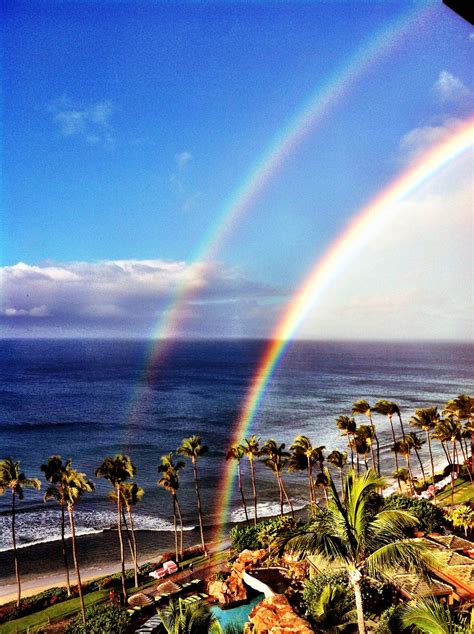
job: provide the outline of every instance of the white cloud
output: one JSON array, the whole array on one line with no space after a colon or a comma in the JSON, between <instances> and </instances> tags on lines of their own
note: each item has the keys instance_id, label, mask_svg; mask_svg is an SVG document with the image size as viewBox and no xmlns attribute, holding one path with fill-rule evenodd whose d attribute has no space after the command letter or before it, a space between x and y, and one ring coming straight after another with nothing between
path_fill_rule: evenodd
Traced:
<instances>
[{"instance_id":1,"label":"white cloud","mask_svg":"<svg viewBox=\"0 0 474 634\"><path fill-rule=\"evenodd\" d=\"M25 326L32 332L47 334L72 334L82 332L107 334L144 335L171 309L176 294L184 286L188 291L173 320L174 330L167 335L212 336L220 332L224 334L246 334L245 328L252 332L248 308L250 302L263 308L282 294L280 290L250 281L240 270L226 268L218 262L189 264L185 262L157 260L111 260L94 263L76 262L35 265L20 263L0 269L0 283L3 292L0 302L0 323L12 334L21 334ZM263 315L262 328L269 328L268 316Z\"/></svg>"},{"instance_id":2,"label":"white cloud","mask_svg":"<svg viewBox=\"0 0 474 634\"><path fill-rule=\"evenodd\" d=\"M443 69L433 87L434 91L441 100L445 102L453 102L461 105L471 98L472 94L470 90L466 87L460 79L449 72Z\"/></svg>"},{"instance_id":3,"label":"white cloud","mask_svg":"<svg viewBox=\"0 0 474 634\"><path fill-rule=\"evenodd\" d=\"M180 153L175 155L175 161L178 167L181 168L185 167L193 158L192 154L188 151L184 151Z\"/></svg>"},{"instance_id":4,"label":"white cloud","mask_svg":"<svg viewBox=\"0 0 474 634\"><path fill-rule=\"evenodd\" d=\"M53 116L53 120L58 126L63 137L76 137L81 138L90 144L102 144L108 146L113 143L113 130L111 124L111 119L115 109L111 101L107 100L100 101L88 104L83 104L75 102L67 97L63 97L48 104L48 110Z\"/></svg>"},{"instance_id":5,"label":"white cloud","mask_svg":"<svg viewBox=\"0 0 474 634\"><path fill-rule=\"evenodd\" d=\"M332 282L330 287L316 304L302 326L297 336L329 338L356 338L469 339L473 337L474 317L472 251L472 202L474 195L472 180L472 159L470 155L456 161L446 170L432 179L407 200L394 205L392 216L370 238L364 247Z\"/></svg>"},{"instance_id":6,"label":"white cloud","mask_svg":"<svg viewBox=\"0 0 474 634\"><path fill-rule=\"evenodd\" d=\"M403 159L411 160L423 154L429 147L442 141L450 136L455 129L461 122L461 120L453 117L447 117L441 122L415 128L404 135L400 142L400 149L402 153Z\"/></svg>"}]
</instances>

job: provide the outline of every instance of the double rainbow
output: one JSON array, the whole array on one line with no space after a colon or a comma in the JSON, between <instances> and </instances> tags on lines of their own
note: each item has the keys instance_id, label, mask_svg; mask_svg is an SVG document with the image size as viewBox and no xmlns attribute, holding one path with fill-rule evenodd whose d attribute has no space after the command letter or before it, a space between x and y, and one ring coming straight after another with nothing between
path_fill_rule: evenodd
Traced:
<instances>
[{"instance_id":1,"label":"double rainbow","mask_svg":"<svg viewBox=\"0 0 474 634\"><path fill-rule=\"evenodd\" d=\"M185 319L187 305L199 291L194 275L196 267L212 262L229 236L281 168L287 158L336 108L355 85L378 63L387 55L403 44L404 38L430 18L434 8L422 6L411 9L379 32L367 42L334 74L323 84L317 87L289 120L279 130L265 151L251 167L240 184L225 203L201 241L192 260L194 262L176 285L168 303L151 333L152 342L146 358L143 376L131 398L126 418L125 431L131 437L140 418L139 411L145 392L144 384L148 376L164 357L171 344L172 338L180 335L181 324Z\"/></svg>"},{"instance_id":2,"label":"double rainbow","mask_svg":"<svg viewBox=\"0 0 474 634\"><path fill-rule=\"evenodd\" d=\"M395 213L395 205L405 199L435 174L473 146L474 142L474 117L464 122L445 140L433 146L419 159L391 181L370 203L355 215L345 229L330 246L321 258L317 261L289 304L286 311L274 330L270 343L263 354L246 395L232 435L231 445L239 444L250 428L264 396L266 389L294 334L309 311L333 281L347 266L353 258L369 240L380 226ZM226 464L216 505L218 537L222 538L226 522L228 522L236 472L236 468L232 461Z\"/></svg>"}]
</instances>

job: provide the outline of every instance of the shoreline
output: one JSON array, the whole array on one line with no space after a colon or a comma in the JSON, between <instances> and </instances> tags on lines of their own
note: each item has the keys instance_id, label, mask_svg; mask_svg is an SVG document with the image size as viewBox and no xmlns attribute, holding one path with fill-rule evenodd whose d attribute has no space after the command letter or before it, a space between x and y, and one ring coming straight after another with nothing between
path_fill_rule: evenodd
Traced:
<instances>
[{"instance_id":1,"label":"shoreline","mask_svg":"<svg viewBox=\"0 0 474 634\"><path fill-rule=\"evenodd\" d=\"M22 575L22 599L56 586L60 587L65 586L65 574L60 562L60 539L38 543L19 549L20 568ZM81 568L81 577L84 583L96 578L119 572L121 567L118 558L118 537L116 529L109 529L101 532L80 535L77 539L78 556ZM139 560L139 565L157 560L163 552L174 551L174 534L169 531L136 530L136 536L139 549L142 554ZM12 550L0 551L0 568L11 569L2 580L0 587L0 606L16 599L17 592L12 559ZM199 546L198 528L183 532L184 547ZM385 476L389 484L385 490L386 494L397 493L396 481L389 476ZM440 455L435 462L435 472L440 473L447 467L446 460ZM207 540L211 540L216 533L216 526L207 526L205 530ZM129 554L126 550L125 566L130 569L134 566ZM48 562L51 568L42 575L38 570L39 564L48 567ZM74 571L70 563L71 582L74 586ZM241 524L246 521L232 521L228 527ZM261 515L259 519L269 519L277 515ZM414 474L421 478L421 472L419 469L413 468ZM305 506L298 511L304 513ZM66 541L70 545L70 537Z\"/></svg>"}]
</instances>

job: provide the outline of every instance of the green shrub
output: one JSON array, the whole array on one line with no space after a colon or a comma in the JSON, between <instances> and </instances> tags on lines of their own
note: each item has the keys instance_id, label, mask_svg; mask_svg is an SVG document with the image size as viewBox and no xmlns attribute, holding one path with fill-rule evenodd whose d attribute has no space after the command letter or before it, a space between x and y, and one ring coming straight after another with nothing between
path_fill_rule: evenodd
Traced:
<instances>
[{"instance_id":1,"label":"green shrub","mask_svg":"<svg viewBox=\"0 0 474 634\"><path fill-rule=\"evenodd\" d=\"M66 631L69 634L87 634L104 634L126 634L127 630L130 625L130 618L126 610L112 606L103 607L97 606L86 609L87 629L84 626L81 615L77 616L69 625Z\"/></svg>"},{"instance_id":2,"label":"green shrub","mask_svg":"<svg viewBox=\"0 0 474 634\"><path fill-rule=\"evenodd\" d=\"M348 586L346 574L342 573L326 573L322 572L316 579L307 582L303 593L303 600L309 615L313 624L317 627L317 631L329 629L341 625L346 621L350 612L355 608L355 602L353 594ZM328 588L331 595L329 602L324 602L324 609L321 614L321 598L324 593L328 592Z\"/></svg>"},{"instance_id":3,"label":"green shrub","mask_svg":"<svg viewBox=\"0 0 474 634\"><path fill-rule=\"evenodd\" d=\"M234 526L231 530L230 535L232 548L240 552L246 549L254 550L259 548L258 535L258 529L253 526Z\"/></svg>"},{"instance_id":4,"label":"green shrub","mask_svg":"<svg viewBox=\"0 0 474 634\"><path fill-rule=\"evenodd\" d=\"M442 511L427 500L408 498L399 494L394 493L387 498L385 505L390 508L406 510L415 516L419 522L419 526L414 530L419 530L429 532L437 532L441 530L445 523L444 517Z\"/></svg>"},{"instance_id":5,"label":"green shrub","mask_svg":"<svg viewBox=\"0 0 474 634\"><path fill-rule=\"evenodd\" d=\"M218 571L214 576L214 580L217 581L224 581L230 576L224 571Z\"/></svg>"},{"instance_id":6,"label":"green shrub","mask_svg":"<svg viewBox=\"0 0 474 634\"><path fill-rule=\"evenodd\" d=\"M349 584L348 578L346 573L342 571L323 571L314 579L306 583L305 589L303 595L304 602L310 614L314 609L325 586L340 586L347 589L347 599L352 605L354 600L353 590ZM392 589L390 585L383 583L371 578L364 578L361 583L361 590L365 612L367 616L371 615L376 616L380 614L392 604ZM347 606L342 606L342 611L346 611Z\"/></svg>"},{"instance_id":7,"label":"green shrub","mask_svg":"<svg viewBox=\"0 0 474 634\"><path fill-rule=\"evenodd\" d=\"M375 634L400 634L407 630L403 627L401 619L403 611L403 606L398 605L390 607L382 613L380 620L375 631Z\"/></svg>"}]
</instances>

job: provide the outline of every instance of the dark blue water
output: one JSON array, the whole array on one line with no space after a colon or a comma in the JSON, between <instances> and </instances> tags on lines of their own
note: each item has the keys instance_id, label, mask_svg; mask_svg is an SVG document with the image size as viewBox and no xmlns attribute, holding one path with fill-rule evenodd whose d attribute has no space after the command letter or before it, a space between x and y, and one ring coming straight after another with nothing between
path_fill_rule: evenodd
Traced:
<instances>
[{"instance_id":1,"label":"dark blue water","mask_svg":"<svg viewBox=\"0 0 474 634\"><path fill-rule=\"evenodd\" d=\"M0 418L0 457L9 456L20 461L26 475L40 477L40 465L54 452L73 459L74 466L92 476L105 456L120 451L129 453L137 467L137 480L147 491L137 513L137 528L170 531L171 505L168 493L157 487L159 456L175 449L184 437L199 433L211 451L200 462L202 493L207 525L216 521L212 511L231 431L265 343L252 341L212 342L178 342L169 347L167 356L145 378L143 370L150 344L141 341L79 340L11 340L0 342L1 413ZM473 344L341 343L299 342L292 345L270 385L252 430L263 438L272 437L289 445L297 434L308 434L315 444L342 449L346 447L333 421L338 415L350 413L351 403L362 397L371 403L383 397L398 402L407 421L417 406L442 405L457 393L472 392ZM57 511L53 504L44 505L41 493L28 493L21 505L18 530L22 544L58 538ZM107 499L108 484L98 480L96 493L84 498L77 507L78 533L98 532L116 523L114 510ZM258 464L261 513L277 511L277 494L272 474ZM192 470L189 465L182 471L181 495L186 525L191 528L196 522ZM6 494L0 498L0 551L11 547L6 513L10 500ZM307 491L304 475L288 475L290 493L298 505L303 503ZM384 450L391 440L385 419L377 416L376 423ZM236 497L234 519L239 517Z\"/></svg>"}]
</instances>

